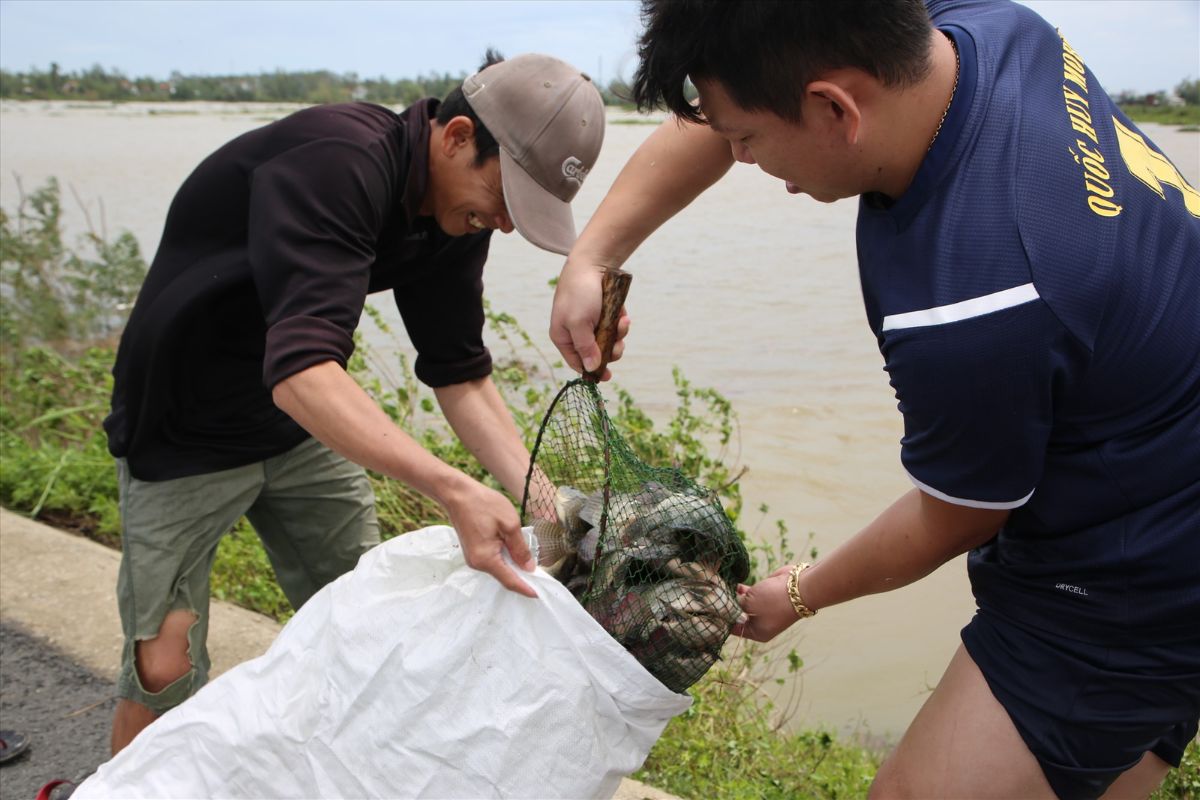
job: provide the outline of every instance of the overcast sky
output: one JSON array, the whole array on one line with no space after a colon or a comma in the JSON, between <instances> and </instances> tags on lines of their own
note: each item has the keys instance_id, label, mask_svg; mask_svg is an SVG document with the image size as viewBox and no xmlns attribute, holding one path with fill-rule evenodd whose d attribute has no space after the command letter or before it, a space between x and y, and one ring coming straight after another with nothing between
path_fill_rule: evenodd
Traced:
<instances>
[{"instance_id":1,"label":"overcast sky","mask_svg":"<svg viewBox=\"0 0 1200 800\"><path fill-rule=\"evenodd\" d=\"M254 73L275 70L326 69L368 77L408 78L424 72L473 72L486 46L493 45L508 55L537 50L566 59L603 82L631 74L636 63L634 44L639 29L638 4L633 0L281 0L0 0L0 66L9 70L46 69L52 61L68 72L98 64L134 76L166 77L174 70L189 74ZM1110 91L1173 89L1184 77L1200 78L1200 0L1024 0L1063 31Z\"/></svg>"}]
</instances>

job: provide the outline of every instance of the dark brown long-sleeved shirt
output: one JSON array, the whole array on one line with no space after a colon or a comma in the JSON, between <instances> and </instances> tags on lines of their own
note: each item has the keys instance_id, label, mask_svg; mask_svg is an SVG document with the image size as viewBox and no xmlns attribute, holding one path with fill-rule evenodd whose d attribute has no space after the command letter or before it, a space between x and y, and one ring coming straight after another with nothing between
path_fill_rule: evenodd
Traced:
<instances>
[{"instance_id":1,"label":"dark brown long-sleeved shirt","mask_svg":"<svg viewBox=\"0 0 1200 800\"><path fill-rule=\"evenodd\" d=\"M438 101L425 99L398 115L384 108L361 103L311 107L236 138L212 154L187 178L172 202L161 242L122 338L115 365L112 412L105 422L112 455L126 458L132 474L140 480L162 480L232 468L285 452L309 435L272 403L271 390L282 379L330 359L346 366L367 293L390 289L418 355L414 368L418 379L435 388L491 374L491 357L483 343L482 274L491 232L451 238L418 212L427 185L430 123Z\"/></svg>"}]
</instances>

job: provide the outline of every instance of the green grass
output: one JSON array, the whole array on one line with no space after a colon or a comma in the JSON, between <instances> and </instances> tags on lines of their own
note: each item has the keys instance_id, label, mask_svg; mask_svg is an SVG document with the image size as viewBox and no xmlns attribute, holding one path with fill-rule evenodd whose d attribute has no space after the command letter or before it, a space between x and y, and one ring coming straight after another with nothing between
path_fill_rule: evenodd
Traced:
<instances>
[{"instance_id":1,"label":"green grass","mask_svg":"<svg viewBox=\"0 0 1200 800\"><path fill-rule=\"evenodd\" d=\"M268 557L253 529L243 518L219 543L211 579L212 594L215 598L241 606L273 618L279 622L286 622L294 612L273 574Z\"/></svg>"},{"instance_id":2,"label":"green grass","mask_svg":"<svg viewBox=\"0 0 1200 800\"><path fill-rule=\"evenodd\" d=\"M739 645L740 655L718 665L690 690L694 700L692 708L670 722L635 778L685 798L716 798L778 800L797 798L864 798L884 754L879 750L859 746L825 730L807 730L789 734L781 729L786 717L762 692L764 668L769 664L769 645ZM797 669L802 662L792 654Z\"/></svg>"},{"instance_id":3,"label":"green grass","mask_svg":"<svg viewBox=\"0 0 1200 800\"><path fill-rule=\"evenodd\" d=\"M1184 130L1196 130L1200 128L1191 126L1200 126L1200 105L1164 106L1152 106L1128 104L1120 106L1122 110L1133 122L1149 122L1167 125L1185 126Z\"/></svg>"}]
</instances>

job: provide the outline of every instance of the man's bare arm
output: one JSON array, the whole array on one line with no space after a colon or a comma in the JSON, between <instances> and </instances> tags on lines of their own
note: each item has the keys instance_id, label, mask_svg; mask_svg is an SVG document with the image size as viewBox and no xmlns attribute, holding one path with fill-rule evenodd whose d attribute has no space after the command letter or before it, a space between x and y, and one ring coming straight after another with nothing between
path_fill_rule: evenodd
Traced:
<instances>
[{"instance_id":1,"label":"man's bare arm","mask_svg":"<svg viewBox=\"0 0 1200 800\"><path fill-rule=\"evenodd\" d=\"M815 610L864 596L899 588L922 578L952 558L981 545L995 536L1006 520L1010 511L976 508L948 503L915 489L902 496L860 532L819 561L815 566L801 573L797 586L805 605ZM790 568L785 566L754 586L738 589L748 621L735 627L734 634L766 642L798 620L785 588Z\"/></svg>"},{"instance_id":2,"label":"man's bare arm","mask_svg":"<svg viewBox=\"0 0 1200 800\"><path fill-rule=\"evenodd\" d=\"M600 316L601 276L605 268L619 268L647 237L726 173L734 160L728 143L705 126L680 122L673 117L661 124L630 158L571 251L557 284L551 319L550 336L570 367L577 371L594 368L600 359L593 335ZM625 321L617 334L622 338L629 327ZM617 347L614 360L621 354Z\"/></svg>"},{"instance_id":3,"label":"man's bare arm","mask_svg":"<svg viewBox=\"0 0 1200 800\"><path fill-rule=\"evenodd\" d=\"M278 383L272 393L277 406L324 444L350 460L410 486L441 504L459 535L468 565L492 574L507 588L532 597L536 593L502 560L502 547L507 547L515 563L534 569L533 559L521 533L518 516L507 498L437 459L391 421L389 417L336 362L329 361L308 368Z\"/></svg>"},{"instance_id":4,"label":"man's bare arm","mask_svg":"<svg viewBox=\"0 0 1200 800\"><path fill-rule=\"evenodd\" d=\"M494 476L512 496L519 499L522 494L530 457L509 411L491 378L485 378L437 388L433 390L445 417L459 438L485 469Z\"/></svg>"}]
</instances>

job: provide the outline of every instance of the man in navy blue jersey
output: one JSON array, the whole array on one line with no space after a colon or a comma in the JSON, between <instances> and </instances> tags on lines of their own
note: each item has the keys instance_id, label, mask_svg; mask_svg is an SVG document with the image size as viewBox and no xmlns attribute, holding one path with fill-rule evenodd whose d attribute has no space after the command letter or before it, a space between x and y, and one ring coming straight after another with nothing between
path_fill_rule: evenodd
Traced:
<instances>
[{"instance_id":1,"label":"man in navy blue jersey","mask_svg":"<svg viewBox=\"0 0 1200 800\"><path fill-rule=\"evenodd\" d=\"M1070 43L1029 9L1007 2L725 3L712 0L646 0L635 95L641 107L665 105L677 116L659 128L630 160L570 254L557 288L550 335L573 368L594 367L601 269L621 266L645 237L722 176L734 160L752 164L821 201L859 197L857 242L865 307L905 420L900 461L916 487L818 564L788 566L740 592L747 619L736 632L764 641L823 607L907 585L965 551L978 608L946 673L875 780L873 797L1079 797L1149 795L1197 732L1200 694L1200 195L1115 106ZM689 78L699 92L696 105L684 93Z\"/></svg>"}]
</instances>

